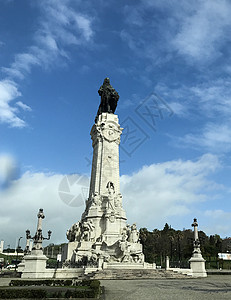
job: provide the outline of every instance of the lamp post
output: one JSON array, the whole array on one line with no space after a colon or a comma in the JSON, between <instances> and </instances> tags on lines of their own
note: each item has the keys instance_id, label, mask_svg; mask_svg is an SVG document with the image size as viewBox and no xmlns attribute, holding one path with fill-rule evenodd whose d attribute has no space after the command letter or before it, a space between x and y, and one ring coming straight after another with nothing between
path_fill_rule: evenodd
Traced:
<instances>
[{"instance_id":1,"label":"lamp post","mask_svg":"<svg viewBox=\"0 0 231 300\"><path fill-rule=\"evenodd\" d=\"M31 236L30 231L28 228L26 231L26 236L27 240L32 239L33 241L33 246L32 250L42 250L42 241L45 240L49 240L52 232L49 229L48 233L48 237L46 239L42 234L42 221L45 217L44 212L43 214L43 209L39 209L38 215L37 216L38 218L37 229L35 234L34 237Z\"/></svg>"},{"instance_id":2,"label":"lamp post","mask_svg":"<svg viewBox=\"0 0 231 300\"><path fill-rule=\"evenodd\" d=\"M15 271L16 271L18 260L18 254L20 246L20 240L24 237L20 237L18 240L18 245L16 250L17 254L16 258Z\"/></svg>"},{"instance_id":3,"label":"lamp post","mask_svg":"<svg viewBox=\"0 0 231 300\"><path fill-rule=\"evenodd\" d=\"M24 252L25 256L26 255L30 253L30 248L29 250L30 244L30 231L28 228L26 231L26 246Z\"/></svg>"},{"instance_id":4,"label":"lamp post","mask_svg":"<svg viewBox=\"0 0 231 300\"><path fill-rule=\"evenodd\" d=\"M193 251L192 256L190 260L189 259L190 264L190 268L192 271L192 276L195 277L207 277L207 273L205 269L205 261L202 256L200 248L200 243L198 231L198 223L196 218L194 218L194 220L192 224L192 227L194 227L194 232Z\"/></svg>"},{"instance_id":5,"label":"lamp post","mask_svg":"<svg viewBox=\"0 0 231 300\"><path fill-rule=\"evenodd\" d=\"M6 246L8 247L7 250L7 265L9 262L9 254L10 248L10 244Z\"/></svg>"},{"instance_id":6,"label":"lamp post","mask_svg":"<svg viewBox=\"0 0 231 300\"><path fill-rule=\"evenodd\" d=\"M200 245L199 237L198 232L198 223L196 218L194 218L194 221L191 226L194 227L194 234L193 249L194 247L193 253L196 253L201 254Z\"/></svg>"}]
</instances>

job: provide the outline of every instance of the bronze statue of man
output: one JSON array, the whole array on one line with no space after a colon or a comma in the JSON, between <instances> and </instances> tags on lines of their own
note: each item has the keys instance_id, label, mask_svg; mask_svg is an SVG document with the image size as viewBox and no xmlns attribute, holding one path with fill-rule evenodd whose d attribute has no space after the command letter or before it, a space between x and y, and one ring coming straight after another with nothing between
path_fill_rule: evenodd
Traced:
<instances>
[{"instance_id":1,"label":"bronze statue of man","mask_svg":"<svg viewBox=\"0 0 231 300\"><path fill-rule=\"evenodd\" d=\"M109 78L105 78L103 84L98 91L98 92L101 97L101 102L98 109L97 115L95 119L95 122L97 122L98 116L104 112L110 113L114 113L116 109L118 100L119 100L119 96L115 89L110 85L110 81Z\"/></svg>"}]
</instances>

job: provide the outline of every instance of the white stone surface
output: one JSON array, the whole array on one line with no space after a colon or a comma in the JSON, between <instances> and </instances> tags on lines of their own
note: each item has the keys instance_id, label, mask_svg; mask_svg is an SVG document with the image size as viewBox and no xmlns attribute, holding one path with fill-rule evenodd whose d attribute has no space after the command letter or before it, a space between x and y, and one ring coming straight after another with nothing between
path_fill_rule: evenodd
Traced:
<instances>
[{"instance_id":1,"label":"white stone surface","mask_svg":"<svg viewBox=\"0 0 231 300\"><path fill-rule=\"evenodd\" d=\"M64 265L68 267L80 264L84 256L92 266L103 266L103 263L115 262L142 265L144 261L144 257L142 251L142 246L139 241L139 233L134 223L132 226L127 225L126 215L122 205L122 196L120 192L119 169L119 151L120 137L122 130L118 122L118 116L111 113L103 113L97 118L97 123L92 126L91 133L93 152L93 156L89 197L86 203L86 208L80 221L72 225L66 234L69 241L68 245L63 249Z\"/></svg>"},{"instance_id":2,"label":"white stone surface","mask_svg":"<svg viewBox=\"0 0 231 300\"><path fill-rule=\"evenodd\" d=\"M166 270L169 270L170 266L169 268L169 258L170 257L166 256Z\"/></svg>"},{"instance_id":3,"label":"white stone surface","mask_svg":"<svg viewBox=\"0 0 231 300\"><path fill-rule=\"evenodd\" d=\"M0 253L3 253L4 245L4 241L2 239L0 242Z\"/></svg>"},{"instance_id":4,"label":"white stone surface","mask_svg":"<svg viewBox=\"0 0 231 300\"><path fill-rule=\"evenodd\" d=\"M190 264L190 267L192 271L192 276L195 277L207 277L207 273L205 267L205 261L201 255L195 256L195 255L189 260Z\"/></svg>"},{"instance_id":5,"label":"white stone surface","mask_svg":"<svg viewBox=\"0 0 231 300\"><path fill-rule=\"evenodd\" d=\"M22 273L22 278L43 278L43 273L46 273L46 261L49 259L43 254L42 250L32 250L31 254L27 255L25 255L22 263L18 265L20 266L19 267L18 271L21 271Z\"/></svg>"}]
</instances>

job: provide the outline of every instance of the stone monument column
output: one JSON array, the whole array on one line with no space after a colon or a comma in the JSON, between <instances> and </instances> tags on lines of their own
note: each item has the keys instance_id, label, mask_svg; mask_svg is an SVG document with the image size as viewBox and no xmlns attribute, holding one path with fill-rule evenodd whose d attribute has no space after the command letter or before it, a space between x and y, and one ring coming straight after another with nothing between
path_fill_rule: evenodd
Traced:
<instances>
[{"instance_id":1,"label":"stone monument column","mask_svg":"<svg viewBox=\"0 0 231 300\"><path fill-rule=\"evenodd\" d=\"M91 132L93 151L92 169L88 204L90 209L85 214L89 218L94 217L98 218L98 222L91 220L95 223L95 227L101 230L96 233L102 235L103 233L106 240L108 235L117 235L116 239L121 233L122 228L126 226L126 218L125 213L122 207L122 196L120 193L119 168L119 151L120 137L122 130L118 122L118 115L107 113L106 112L99 115L96 122L93 126Z\"/></svg>"},{"instance_id":2,"label":"stone monument column","mask_svg":"<svg viewBox=\"0 0 231 300\"><path fill-rule=\"evenodd\" d=\"M192 257L189 261L190 263L190 267L192 270L192 276L195 277L207 277L207 273L205 269L205 261L201 254L199 237L198 232L198 223L196 218L194 218L194 222L192 223L192 227L194 227L194 232L193 251Z\"/></svg>"},{"instance_id":3,"label":"stone monument column","mask_svg":"<svg viewBox=\"0 0 231 300\"><path fill-rule=\"evenodd\" d=\"M26 252L24 258L22 262L18 267L18 271L22 272L22 278L41 278L45 277L46 269L46 262L48 259L43 253L42 243L44 239L49 240L51 236L51 232L49 229L48 233L48 237L47 238L43 237L42 232L42 221L45 217L44 212L43 214L43 209L39 209L37 216L38 217L37 228L35 235L32 237L30 234L30 229L26 230L26 237L27 241ZM33 241L33 246L31 252L30 249L30 239L34 240Z\"/></svg>"},{"instance_id":4,"label":"stone monument column","mask_svg":"<svg viewBox=\"0 0 231 300\"><path fill-rule=\"evenodd\" d=\"M126 227L126 217L125 212L122 207L122 196L120 192L119 165L119 151L120 137L122 133L122 129L119 124L118 117L114 113L119 96L118 94L110 84L109 80L107 77L98 92L101 97L101 101L95 121L90 133L92 141L93 153L91 177L89 193L89 197L86 204L86 208L82 216L81 224L87 223L91 224L89 231L90 241L86 230L86 232L84 240L89 242L104 241L110 244L116 242L121 235L123 228Z\"/></svg>"},{"instance_id":5,"label":"stone monument column","mask_svg":"<svg viewBox=\"0 0 231 300\"><path fill-rule=\"evenodd\" d=\"M37 217L38 217L37 228L35 235L33 239L34 241L33 245L32 250L42 250L42 243L43 239L42 234L42 221L45 217L44 212L43 214L43 209L39 209L39 211Z\"/></svg>"},{"instance_id":6,"label":"stone monument column","mask_svg":"<svg viewBox=\"0 0 231 300\"><path fill-rule=\"evenodd\" d=\"M102 195L107 195L111 190L111 193L115 193L116 195L120 193L119 172L119 152L120 136L122 132L122 129L118 123L118 116L113 114L106 113L102 113L98 118L96 123L92 126L91 134L93 150L93 155L91 177L90 189L89 198L93 197L95 194ZM109 187L109 182L112 183Z\"/></svg>"}]
</instances>

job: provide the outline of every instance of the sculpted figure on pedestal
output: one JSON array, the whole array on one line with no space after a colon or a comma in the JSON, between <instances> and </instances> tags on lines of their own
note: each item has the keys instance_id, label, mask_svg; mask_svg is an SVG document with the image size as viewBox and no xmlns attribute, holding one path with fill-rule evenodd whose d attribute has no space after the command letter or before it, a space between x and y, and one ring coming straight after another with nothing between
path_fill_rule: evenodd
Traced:
<instances>
[{"instance_id":1,"label":"sculpted figure on pedestal","mask_svg":"<svg viewBox=\"0 0 231 300\"><path fill-rule=\"evenodd\" d=\"M109 113L114 113L116 109L118 100L119 100L119 96L117 92L115 90L110 84L110 82L109 78L105 78L103 84L98 91L98 92L101 97L101 101L100 105L98 109L97 115L95 121L96 122L97 122L98 116L104 112Z\"/></svg>"},{"instance_id":2,"label":"sculpted figure on pedestal","mask_svg":"<svg viewBox=\"0 0 231 300\"><path fill-rule=\"evenodd\" d=\"M99 195L98 192L95 192L93 197L92 200L92 204L98 206L102 205L101 204L101 200Z\"/></svg>"},{"instance_id":3,"label":"sculpted figure on pedestal","mask_svg":"<svg viewBox=\"0 0 231 300\"><path fill-rule=\"evenodd\" d=\"M121 261L126 262L128 262L130 259L130 243L126 241L127 235L123 234L125 235L122 235L122 239L123 240L119 241L119 247L122 253L122 257Z\"/></svg>"},{"instance_id":4,"label":"sculpted figure on pedestal","mask_svg":"<svg viewBox=\"0 0 231 300\"><path fill-rule=\"evenodd\" d=\"M106 188L108 189L108 194L111 195L115 193L115 190L114 185L110 180L107 184Z\"/></svg>"},{"instance_id":5,"label":"sculpted figure on pedestal","mask_svg":"<svg viewBox=\"0 0 231 300\"><path fill-rule=\"evenodd\" d=\"M139 239L139 233L137 229L136 224L133 224L131 227L130 237L129 235L128 241L133 243L137 243Z\"/></svg>"},{"instance_id":6,"label":"sculpted figure on pedestal","mask_svg":"<svg viewBox=\"0 0 231 300\"><path fill-rule=\"evenodd\" d=\"M114 184L110 181L106 184L108 185L106 186L108 190L108 209L110 209L114 211L115 209L114 201L115 199L114 193L115 194Z\"/></svg>"},{"instance_id":7,"label":"sculpted figure on pedestal","mask_svg":"<svg viewBox=\"0 0 231 300\"><path fill-rule=\"evenodd\" d=\"M94 231L95 227L91 221L84 221L82 225L82 233L81 240L84 241L91 241L95 236Z\"/></svg>"},{"instance_id":8,"label":"sculpted figure on pedestal","mask_svg":"<svg viewBox=\"0 0 231 300\"><path fill-rule=\"evenodd\" d=\"M81 233L81 224L82 223L78 222L74 224L73 223L72 227L68 230L66 234L67 238L70 242L77 241L80 239Z\"/></svg>"}]
</instances>

